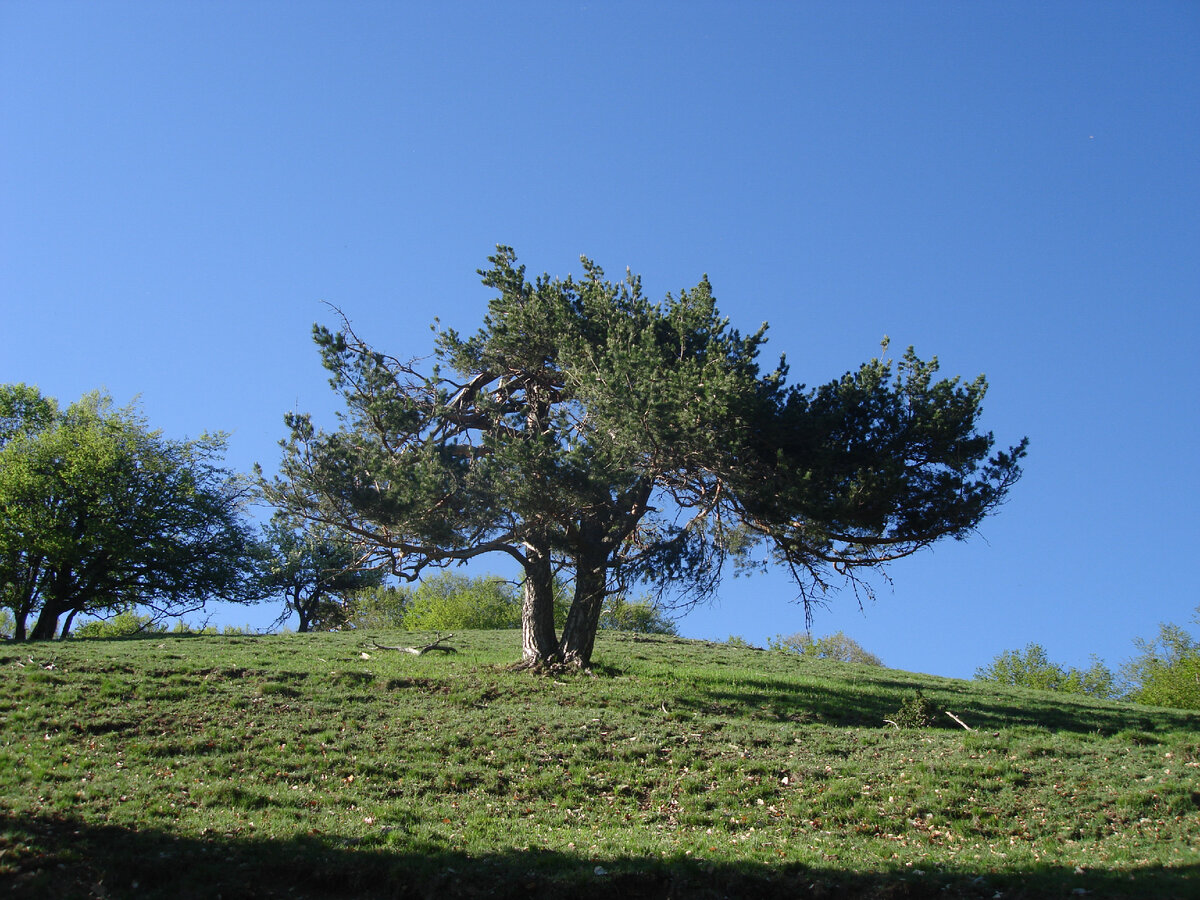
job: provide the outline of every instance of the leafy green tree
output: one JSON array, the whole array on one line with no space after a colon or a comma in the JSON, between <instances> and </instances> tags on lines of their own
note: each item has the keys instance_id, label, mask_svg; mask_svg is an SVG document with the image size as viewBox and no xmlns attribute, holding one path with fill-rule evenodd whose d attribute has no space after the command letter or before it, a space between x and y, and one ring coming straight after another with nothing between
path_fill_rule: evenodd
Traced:
<instances>
[{"instance_id":1,"label":"leafy green tree","mask_svg":"<svg viewBox=\"0 0 1200 900\"><path fill-rule=\"evenodd\" d=\"M779 635L768 641L768 648L775 650L813 658L826 659L863 665L882 666L883 662L879 657L864 648L856 641L839 631L833 634L819 638L813 638L810 634L801 632L786 636Z\"/></svg>"},{"instance_id":2,"label":"leafy green tree","mask_svg":"<svg viewBox=\"0 0 1200 900\"><path fill-rule=\"evenodd\" d=\"M1173 624L1162 624L1156 637L1152 640L1142 639L1135 640L1139 653L1122 668L1122 675L1129 687L1129 698L1145 704L1190 709L1200 709L1200 643L1183 628ZM1200 606L1197 606L1192 622L1200 625Z\"/></svg>"},{"instance_id":3,"label":"leafy green tree","mask_svg":"<svg viewBox=\"0 0 1200 900\"><path fill-rule=\"evenodd\" d=\"M1067 668L1067 678L1061 690L1071 693L1077 693L1099 698L1117 698L1121 694L1116 674L1097 656L1093 654L1089 665L1085 670L1072 667Z\"/></svg>"},{"instance_id":4,"label":"leafy green tree","mask_svg":"<svg viewBox=\"0 0 1200 900\"><path fill-rule=\"evenodd\" d=\"M1097 658L1093 657L1091 665L1086 669L1066 667L1052 661L1044 647L1032 642L1023 649L1001 652L989 665L976 669L975 680L992 682L1000 684L1067 693L1081 694L1101 698L1115 697L1119 693L1114 674Z\"/></svg>"},{"instance_id":5,"label":"leafy green tree","mask_svg":"<svg viewBox=\"0 0 1200 900\"><path fill-rule=\"evenodd\" d=\"M143 606L159 618L199 610L209 598L248 603L258 598L252 541L241 515L251 485L218 464L225 447L223 435L203 435L196 440L174 441L151 430L134 408L116 409L106 394L89 394L60 413L56 403L21 384L4 388L0 414L4 437L0 452L0 605L12 612L16 639L25 640L28 617L37 616L29 638L47 639L67 634L76 614L105 616Z\"/></svg>"},{"instance_id":6,"label":"leafy green tree","mask_svg":"<svg viewBox=\"0 0 1200 900\"><path fill-rule=\"evenodd\" d=\"M379 352L357 336L347 321L338 333L316 326L315 339L347 408L338 431L319 431L307 415L290 414L280 477L263 486L268 496L289 513L344 530L371 544L403 578L493 552L506 554L523 569L522 654L527 663L588 666L606 599L640 583L685 605L713 595L727 559L743 560L756 542L765 541L795 576L807 611L813 593L829 589L834 576L861 583L858 571L876 569L945 537L965 538L1017 480L1024 443L989 458L993 436L975 431L986 383L932 380L938 366L908 353L897 364L876 360L817 390L785 387L786 365L762 373L757 362L766 327L745 338L719 314L708 280L657 304L647 300L635 275L613 284L586 258L583 279L540 277L529 283L510 248L500 247L481 276L497 293L480 330L468 339L449 329L436 333L437 365L427 371ZM574 594L560 637L554 619L554 579L558 571L570 571Z\"/></svg>"},{"instance_id":7,"label":"leafy green tree","mask_svg":"<svg viewBox=\"0 0 1200 900\"><path fill-rule=\"evenodd\" d=\"M299 618L297 631L328 630L345 625L350 614L348 599L356 591L381 584L386 574L380 568L362 568L362 553L345 536L326 526L319 525L307 527L290 522L285 515L276 514L264 528L264 558L263 586L270 594L284 597L286 607L284 619L294 612Z\"/></svg>"},{"instance_id":8,"label":"leafy green tree","mask_svg":"<svg viewBox=\"0 0 1200 900\"><path fill-rule=\"evenodd\" d=\"M33 435L50 427L60 417L57 402L52 398L44 397L37 388L20 383L0 385L0 449L14 438Z\"/></svg>"},{"instance_id":9,"label":"leafy green tree","mask_svg":"<svg viewBox=\"0 0 1200 900\"><path fill-rule=\"evenodd\" d=\"M0 385L0 455L0 503L0 512L4 511L4 494L20 494L25 476L12 471L13 464L4 462L14 451L5 452L9 445L19 441L28 441L34 435L48 428L59 416L57 403L51 398L43 397L37 388L19 383ZM9 611L12 621L6 633L16 640L25 640L27 619L38 604L38 577L41 567L41 555L37 548L29 547L10 523L0 523L0 604Z\"/></svg>"},{"instance_id":10,"label":"leafy green tree","mask_svg":"<svg viewBox=\"0 0 1200 900\"><path fill-rule=\"evenodd\" d=\"M249 624L240 627L229 624L224 625L219 628L215 625L203 624L193 625L181 619L170 629L170 633L175 635L234 636L244 636L259 633Z\"/></svg>"}]
</instances>

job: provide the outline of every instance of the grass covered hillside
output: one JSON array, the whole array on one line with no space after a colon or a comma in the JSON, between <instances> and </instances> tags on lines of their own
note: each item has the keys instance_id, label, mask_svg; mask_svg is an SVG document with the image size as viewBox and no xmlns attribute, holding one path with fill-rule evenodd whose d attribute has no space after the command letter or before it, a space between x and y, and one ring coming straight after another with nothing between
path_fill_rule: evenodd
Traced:
<instances>
[{"instance_id":1,"label":"grass covered hillside","mask_svg":"<svg viewBox=\"0 0 1200 900\"><path fill-rule=\"evenodd\" d=\"M459 653L417 656L374 646L422 644L428 635L348 633L249 637L181 636L0 647L0 897L724 897L1196 897L1200 885L1200 715L985 685L673 638L602 633L595 675L538 675L508 670L519 649L514 632L468 632L450 640Z\"/></svg>"}]
</instances>

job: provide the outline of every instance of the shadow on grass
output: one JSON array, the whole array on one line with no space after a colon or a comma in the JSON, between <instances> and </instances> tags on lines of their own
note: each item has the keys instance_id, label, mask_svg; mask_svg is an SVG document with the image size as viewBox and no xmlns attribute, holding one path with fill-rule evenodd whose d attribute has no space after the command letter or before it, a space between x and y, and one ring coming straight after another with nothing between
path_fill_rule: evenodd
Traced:
<instances>
[{"instance_id":1,"label":"shadow on grass","mask_svg":"<svg viewBox=\"0 0 1200 900\"><path fill-rule=\"evenodd\" d=\"M979 873L966 870L852 872L795 865L715 864L684 857L674 859L586 857L553 851L517 850L472 856L434 844L424 846L407 835L402 849L362 848L330 835L307 835L280 840L222 836L184 837L159 830L135 830L66 818L10 815L0 817L0 893L12 897L103 898L402 898L582 898L769 898L1033 898L1074 896L1184 898L1197 896L1200 864L1168 869L1159 867L1116 873L1075 871L1049 865L1034 871Z\"/></svg>"},{"instance_id":2,"label":"shadow on grass","mask_svg":"<svg viewBox=\"0 0 1200 900\"><path fill-rule=\"evenodd\" d=\"M693 706L697 712L727 712L739 710L759 710L778 719L846 726L880 727L895 717L904 699L919 691L940 710L950 710L979 731L1027 725L1057 731L1110 734L1133 729L1149 732L1200 730L1200 715L1193 711L1155 709L1143 711L1132 705L1100 702L1032 691L1019 691L991 696L979 686L962 687L948 680L942 685L927 678L907 682L893 677L859 674L854 681L815 680L810 684L771 678L740 679L734 689L727 681L714 681L710 686L696 683L692 697L678 697L675 702ZM947 716L938 716L934 727L956 729L962 727Z\"/></svg>"}]
</instances>

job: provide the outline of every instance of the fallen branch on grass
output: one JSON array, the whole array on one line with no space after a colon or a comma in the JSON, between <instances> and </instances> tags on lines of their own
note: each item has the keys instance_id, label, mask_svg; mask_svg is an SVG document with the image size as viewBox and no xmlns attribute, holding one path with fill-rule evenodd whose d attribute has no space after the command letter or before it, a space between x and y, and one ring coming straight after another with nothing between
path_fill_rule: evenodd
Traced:
<instances>
[{"instance_id":1,"label":"fallen branch on grass","mask_svg":"<svg viewBox=\"0 0 1200 900\"><path fill-rule=\"evenodd\" d=\"M417 655L423 655L429 652L437 651L447 653L457 653L456 648L441 645L452 638L454 634L449 634L443 637L439 633L437 639L430 643L420 647L406 647L381 645L373 641L371 645L374 649L399 651Z\"/></svg>"},{"instance_id":2,"label":"fallen branch on grass","mask_svg":"<svg viewBox=\"0 0 1200 900\"><path fill-rule=\"evenodd\" d=\"M975 730L969 726L961 719L949 711L945 711L946 715L952 719L961 726L968 731L971 731Z\"/></svg>"}]
</instances>

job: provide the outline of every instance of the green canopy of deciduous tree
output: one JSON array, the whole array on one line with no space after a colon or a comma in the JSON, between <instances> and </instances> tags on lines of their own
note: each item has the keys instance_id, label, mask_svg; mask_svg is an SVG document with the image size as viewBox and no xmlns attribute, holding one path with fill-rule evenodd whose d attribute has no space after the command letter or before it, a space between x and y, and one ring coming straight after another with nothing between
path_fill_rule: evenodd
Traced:
<instances>
[{"instance_id":1,"label":"green canopy of deciduous tree","mask_svg":"<svg viewBox=\"0 0 1200 900\"><path fill-rule=\"evenodd\" d=\"M976 669L974 679L1006 685L1086 695L1102 698L1116 697L1118 693L1115 677L1099 658L1094 658L1087 669L1063 666L1051 660L1045 648L1036 643L1030 643L1022 650L1005 651L997 655L989 665Z\"/></svg>"},{"instance_id":2,"label":"green canopy of deciduous tree","mask_svg":"<svg viewBox=\"0 0 1200 900\"><path fill-rule=\"evenodd\" d=\"M241 517L249 484L219 465L226 444L223 435L204 435L194 440L172 440L151 429L134 408L116 408L105 394L88 394L65 410L30 386L0 385L0 605L13 613L15 638L47 639L67 633L76 614L106 615L141 606L160 618L199 610L208 599L247 601L257 598L252 539ZM27 632L29 617L37 617L32 630Z\"/></svg>"},{"instance_id":3,"label":"green canopy of deciduous tree","mask_svg":"<svg viewBox=\"0 0 1200 900\"><path fill-rule=\"evenodd\" d=\"M1173 623L1164 623L1159 626L1158 634L1152 639L1134 639L1138 654L1122 667L1121 674L1126 683L1130 699L1147 704L1187 709L1200 709L1200 641L1183 627ZM1200 604L1193 613L1192 622L1200 626Z\"/></svg>"},{"instance_id":4,"label":"green canopy of deciduous tree","mask_svg":"<svg viewBox=\"0 0 1200 900\"><path fill-rule=\"evenodd\" d=\"M897 361L874 360L819 388L787 387L784 362L764 372L758 362L767 326L744 337L719 312L708 280L657 303L646 298L636 275L611 283L598 266L584 258L582 278L526 277L511 248L500 247L480 276L496 293L480 330L467 338L448 328L437 332L433 368L388 356L358 337L346 321L338 332L316 326L315 339L346 409L338 430L320 430L307 415L290 414L279 478L264 486L270 499L291 513L344 531L385 559L402 578L492 552L508 554L523 569L522 646L525 661L588 666L606 597L641 582L686 604L712 595L728 559L741 560L760 542L792 571L805 606L829 588L946 537L964 538L999 504L1018 477L1024 442L992 456L993 436L977 430L985 381L935 380L937 361L924 362L910 351ZM564 571L574 587L570 611L559 635L553 619L553 582Z\"/></svg>"}]
</instances>

